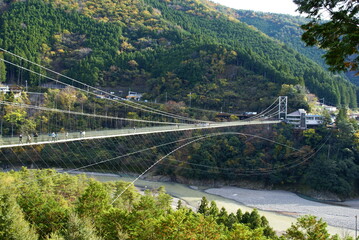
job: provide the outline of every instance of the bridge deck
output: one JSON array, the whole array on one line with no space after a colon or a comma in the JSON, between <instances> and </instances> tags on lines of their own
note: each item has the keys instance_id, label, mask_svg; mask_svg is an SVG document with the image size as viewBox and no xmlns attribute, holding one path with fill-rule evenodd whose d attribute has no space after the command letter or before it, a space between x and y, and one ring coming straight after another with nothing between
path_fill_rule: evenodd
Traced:
<instances>
[{"instance_id":1,"label":"bridge deck","mask_svg":"<svg viewBox=\"0 0 359 240\"><path fill-rule=\"evenodd\" d=\"M209 124L183 124L166 126L146 127L133 129L125 128L125 129L93 131L86 131L85 136L81 137L79 132L71 132L67 138L65 137L65 133L59 133L57 139L53 139L52 137L47 134L40 134L36 141L31 135L31 142L26 142L27 140L26 136L23 136L22 142L23 143L19 142L19 137L0 137L0 148L6 148L26 146L60 143L93 139L100 139L125 136L138 135L169 132L180 131L184 131L200 129L209 129L230 127L252 125L275 124L281 121L235 121L233 122L224 122Z\"/></svg>"}]
</instances>

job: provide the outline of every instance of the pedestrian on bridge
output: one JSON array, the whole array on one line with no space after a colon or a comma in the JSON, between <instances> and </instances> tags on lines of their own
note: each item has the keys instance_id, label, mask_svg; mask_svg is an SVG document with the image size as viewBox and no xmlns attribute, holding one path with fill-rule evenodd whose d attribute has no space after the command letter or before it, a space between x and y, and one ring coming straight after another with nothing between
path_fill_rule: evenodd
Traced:
<instances>
[{"instance_id":1,"label":"pedestrian on bridge","mask_svg":"<svg viewBox=\"0 0 359 240\"><path fill-rule=\"evenodd\" d=\"M38 134L36 131L33 135L34 139L34 142L37 143L38 135Z\"/></svg>"},{"instance_id":2,"label":"pedestrian on bridge","mask_svg":"<svg viewBox=\"0 0 359 240\"><path fill-rule=\"evenodd\" d=\"M69 135L69 133L67 131L65 134L65 139L68 139Z\"/></svg>"},{"instance_id":3,"label":"pedestrian on bridge","mask_svg":"<svg viewBox=\"0 0 359 240\"><path fill-rule=\"evenodd\" d=\"M85 131L80 131L80 138L84 138L85 136Z\"/></svg>"},{"instance_id":4,"label":"pedestrian on bridge","mask_svg":"<svg viewBox=\"0 0 359 240\"><path fill-rule=\"evenodd\" d=\"M51 137L52 137L52 141L55 141L56 137L56 136L55 132L52 132Z\"/></svg>"},{"instance_id":5,"label":"pedestrian on bridge","mask_svg":"<svg viewBox=\"0 0 359 240\"><path fill-rule=\"evenodd\" d=\"M30 134L27 134L27 139L26 143L30 143L29 144L31 143L31 138Z\"/></svg>"},{"instance_id":6,"label":"pedestrian on bridge","mask_svg":"<svg viewBox=\"0 0 359 240\"><path fill-rule=\"evenodd\" d=\"M23 137L21 133L19 136L19 144L22 144L24 142L22 141Z\"/></svg>"}]
</instances>

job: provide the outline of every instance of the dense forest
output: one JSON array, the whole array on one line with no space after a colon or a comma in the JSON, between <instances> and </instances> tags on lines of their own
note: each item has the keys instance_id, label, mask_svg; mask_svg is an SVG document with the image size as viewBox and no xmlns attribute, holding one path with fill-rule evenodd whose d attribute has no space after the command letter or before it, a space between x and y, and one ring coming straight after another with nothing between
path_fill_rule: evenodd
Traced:
<instances>
[{"instance_id":1,"label":"dense forest","mask_svg":"<svg viewBox=\"0 0 359 240\"><path fill-rule=\"evenodd\" d=\"M302 25L308 23L308 19L287 15L279 14L263 13L241 10L236 11L238 12L234 12L235 16L241 21L253 26L254 26L269 36L282 42L301 53L321 66L326 69L328 68L322 56L324 55L325 51L321 49L314 47L307 46L301 39L301 37L304 31L299 27ZM352 82L357 85L359 84L359 79L354 73L348 72L350 73L341 73L341 76L345 76Z\"/></svg>"},{"instance_id":2,"label":"dense forest","mask_svg":"<svg viewBox=\"0 0 359 240\"><path fill-rule=\"evenodd\" d=\"M268 187L286 189L312 195L312 191L334 194L334 199L343 199L358 196L359 164L359 128L356 120L348 118L347 109L342 108L337 115L335 126L330 128L325 125L331 120L328 113L323 125L314 129L300 130L294 129L293 125L282 123L271 126L269 125L219 129L224 135L211 137L203 141L199 141L177 151L153 169L153 174L167 176L173 181L187 183L197 181L203 184L223 183L236 185L244 180L259 182ZM1 149L2 158L0 166L5 169L20 166L27 166L33 168L57 168L74 169L85 166L86 171L129 172L139 174L175 148L180 147L184 142L172 142L215 132L218 130L198 130L161 134L154 134L143 136L130 136L98 140L92 140L69 143L50 144L12 149ZM145 123L134 123L130 121L116 121L90 116L71 115L66 112L55 112L27 110L22 105L9 105L0 108L2 137L15 136L37 132L43 134L54 132L62 135L66 132L77 133L82 130L93 131L152 126ZM108 116L118 116L148 120L164 120L136 111L131 111L117 103L111 104L103 99L91 98L87 99L82 93L69 88L61 90L49 90L45 94L44 106L90 113L97 107L96 113ZM193 110L180 104L157 105L163 110L193 117L200 117L211 120L216 120L212 112L201 112L194 116ZM21 98L14 99L12 94L7 94L4 100L28 104L29 100L24 93ZM124 161L117 160L121 155L140 151L148 148L143 154L132 156ZM102 162L107 159L113 159L114 161ZM242 134L238 135L229 134L234 132Z\"/></svg>"},{"instance_id":3,"label":"dense forest","mask_svg":"<svg viewBox=\"0 0 359 240\"><path fill-rule=\"evenodd\" d=\"M305 87L332 103L356 107L356 88L339 76L334 76L296 50L241 22L229 14L216 10L217 5L198 1L125 1L117 2L87 1L81 2L32 0L23 2L3 3L0 25L0 46L15 53L92 85L113 87L118 86L136 87L145 91L147 99L170 100L167 104L153 106L165 111L206 120L215 120L213 112L199 112L185 106L191 102L192 106L227 111L258 110L268 106L276 95L289 95L291 110L302 108L308 109ZM281 125L266 132L262 129L254 130L288 146L295 147L297 151L256 140L246 141L237 137L217 138L192 145L189 152L182 150L165 165L158 167L158 173L168 175L177 182L187 178L205 181L208 176L229 182L248 178L266 183L268 186L293 188L305 192L307 188L325 192L332 192L343 198L357 195L358 171L357 124L349 120L346 114L341 113L335 129L320 128L297 132L287 125ZM1 132L5 137L27 132L57 132L112 128L120 127L129 128L131 124L103 121L69 116L63 113L41 113L27 112L21 107L1 106ZM104 101L67 88L63 90L46 90L43 106L97 114L152 120L163 120L134 111L129 112L118 104L106 105ZM26 79L34 91L44 91L39 85L48 80L2 62L0 69L4 69L0 79L23 84ZM72 158L63 154L70 154L60 147L56 150L40 147L33 154L44 158L50 150L57 153L52 164L57 164L61 158ZM38 70L36 66L2 53L0 56L34 70ZM25 94L16 100L12 94L0 97L10 102L31 103ZM302 164L296 168L279 171L269 171L301 160ZM96 151L103 153L112 149L92 149L88 143L88 157ZM331 183L325 180L329 173L332 177ZM248 174L248 169L252 169L257 174ZM158 151L156 158L164 154ZM307 160L310 153L316 154ZM80 154L74 150L74 157ZM238 171L226 171L234 168ZM258 174L259 168L264 171Z\"/></svg>"},{"instance_id":4,"label":"dense forest","mask_svg":"<svg viewBox=\"0 0 359 240\"><path fill-rule=\"evenodd\" d=\"M129 184L122 181L102 183L84 176L74 176L58 173L52 170L29 170L24 168L17 172L0 173L0 179L2 183L0 187L0 239L29 240L45 239L50 240L72 240L159 239L204 239L233 239L250 240L301 239L296 236L310 236L314 239L332 240L339 240L339 236L330 236L327 231L325 223L310 216L301 217L296 224L294 224L279 238L270 226L266 218L259 215L257 210L243 213L240 209L235 213L228 213L225 208L219 209L214 201L210 203L203 197L197 212L186 207L179 201L176 208L172 207L172 197L166 194L164 188L148 190L141 193L132 185L123 194L119 195ZM353 240L350 236L345 240Z\"/></svg>"},{"instance_id":5,"label":"dense forest","mask_svg":"<svg viewBox=\"0 0 359 240\"><path fill-rule=\"evenodd\" d=\"M353 107L357 106L356 88L342 77L330 73L288 44L283 43L236 19L232 16L217 10L214 5L204 1L187 0L167 1L107 1L44 1L30 0L23 2L3 2L1 18L0 47L89 84L99 86L122 86L146 93L145 97L150 100L165 101L166 96L171 100L189 102L194 106L209 109L218 109L223 107L225 111L251 110L256 111L271 103L273 96L278 96L284 83L304 87L333 104ZM6 65L6 76L0 79L22 84L27 80L30 85L35 86L48 80L12 66ZM13 58L4 54L4 58L38 71L37 67ZM306 105L300 102L296 105Z\"/></svg>"},{"instance_id":6,"label":"dense forest","mask_svg":"<svg viewBox=\"0 0 359 240\"><path fill-rule=\"evenodd\" d=\"M292 19L292 25L282 24L282 17L272 17L272 22L263 22L268 15L258 14L259 18L254 18L253 13L229 10L206 0L97 0L89 1L48 0L0 1L0 47L32 61L94 86L111 88L122 87L144 93L145 99L166 104L145 103L153 108L203 120L215 120L216 112L198 110L194 108L229 112L258 111L270 105L278 95L289 96L290 111L300 108L311 110L306 98L308 91L334 105L342 106L333 128L321 127L299 131L284 123L273 126L263 126L222 130L243 134L219 136L196 142L178 151L156 166L152 174L169 176L172 181L206 183L217 182L235 185L245 180L264 183L265 187L287 189L311 195L313 191L333 194L338 200L358 196L359 176L359 130L357 122L348 118L346 107L356 108L358 89L343 76L329 73L314 49L303 49L303 44L290 36L299 34L297 26L304 20L299 18ZM339 239L326 233L325 224L310 217L304 217L281 237L275 234L264 217L259 216L256 210L250 213L230 213L203 199L197 213L178 204L176 211L170 206L171 198L161 189L148 190L140 194L133 186L116 200L126 184L122 182L101 183L84 177L60 174L53 170L23 170L0 173L0 239L251 239L293 239L301 233L297 230L309 225L318 227L308 229L306 234L314 234L314 239ZM5 169L27 166L31 168L53 168L74 169L79 167L107 172L129 172L139 174L180 144L176 142L164 149L155 146L173 141L173 136L154 134L142 139L134 137L79 142L68 144L51 144L1 149L1 167ZM107 104L105 100L89 96L72 88L58 89L44 89L41 84L50 82L46 78L0 61L0 82L28 85L31 91L44 93L41 106L51 108L126 118L162 121L162 117L154 117L136 110L130 110L119 103ZM44 133L101 129L132 128L130 123L85 118L64 113L32 111L18 105L2 106L0 110L2 138L36 132ZM0 51L0 58L70 83L68 79L53 76L36 66ZM0 100L18 104L35 104L26 93L18 97L12 93L0 95ZM136 155L125 161L100 162L133 151L139 151L145 148L151 149L144 156ZM205 133L199 130L176 133L179 139L200 136Z\"/></svg>"}]
</instances>

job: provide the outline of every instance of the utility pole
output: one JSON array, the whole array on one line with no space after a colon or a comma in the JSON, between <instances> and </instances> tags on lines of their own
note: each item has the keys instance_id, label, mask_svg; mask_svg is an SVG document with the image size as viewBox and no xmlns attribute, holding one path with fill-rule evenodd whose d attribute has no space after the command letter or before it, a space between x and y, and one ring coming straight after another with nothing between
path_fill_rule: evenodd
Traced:
<instances>
[{"instance_id":1,"label":"utility pole","mask_svg":"<svg viewBox=\"0 0 359 240\"><path fill-rule=\"evenodd\" d=\"M27 80L25 80L26 92L28 92L28 84Z\"/></svg>"},{"instance_id":2,"label":"utility pole","mask_svg":"<svg viewBox=\"0 0 359 240\"><path fill-rule=\"evenodd\" d=\"M190 91L190 108L191 106L191 95L192 93Z\"/></svg>"},{"instance_id":3,"label":"utility pole","mask_svg":"<svg viewBox=\"0 0 359 240\"><path fill-rule=\"evenodd\" d=\"M324 97L321 99L319 100L322 100L322 104L325 105L325 98Z\"/></svg>"},{"instance_id":4,"label":"utility pole","mask_svg":"<svg viewBox=\"0 0 359 240\"><path fill-rule=\"evenodd\" d=\"M355 217L355 240L357 240L358 235L357 234L357 214Z\"/></svg>"}]
</instances>

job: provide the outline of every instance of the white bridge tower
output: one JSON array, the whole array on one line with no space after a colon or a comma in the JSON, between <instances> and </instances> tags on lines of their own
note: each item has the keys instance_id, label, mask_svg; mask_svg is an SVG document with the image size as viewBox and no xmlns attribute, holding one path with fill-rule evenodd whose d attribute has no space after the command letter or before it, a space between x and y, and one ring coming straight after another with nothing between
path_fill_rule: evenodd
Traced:
<instances>
[{"instance_id":1,"label":"white bridge tower","mask_svg":"<svg viewBox=\"0 0 359 240\"><path fill-rule=\"evenodd\" d=\"M286 96L280 96L278 97L279 103L279 110L278 114L279 119L286 119L287 117L287 111L288 97Z\"/></svg>"}]
</instances>

